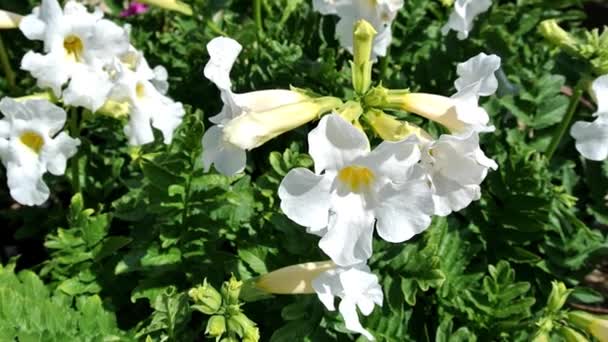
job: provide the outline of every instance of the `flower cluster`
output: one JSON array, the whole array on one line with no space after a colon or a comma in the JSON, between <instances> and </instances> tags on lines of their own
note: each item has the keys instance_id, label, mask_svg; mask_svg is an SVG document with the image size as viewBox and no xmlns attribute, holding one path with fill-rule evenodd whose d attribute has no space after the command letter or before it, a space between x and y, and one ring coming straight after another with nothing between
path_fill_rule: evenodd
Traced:
<instances>
[{"instance_id":1,"label":"flower cluster","mask_svg":"<svg viewBox=\"0 0 608 342\"><path fill-rule=\"evenodd\" d=\"M40 87L51 92L51 96L33 95L20 100L5 98L0 102L0 110L4 115L0 131L0 157L7 170L8 183L12 197L19 203L27 205L40 205L49 198L49 189L41 178L46 171L56 175L63 175L66 167L66 160L75 155L80 142L62 131L68 116L63 109L49 102L49 98L73 108L82 107L87 110L119 118L129 116L124 131L131 145L141 145L155 141L152 127L161 131L166 144L170 143L175 129L180 123L185 112L182 104L174 101L165 95L168 89L168 75L163 67L150 68L142 53L130 45L128 28L123 28L104 18L100 9L90 13L85 6L75 1L68 1L62 9L57 0L42 0L41 5L33 10L32 14L22 17L12 16L19 24L19 28L28 39L43 41L43 53L29 51L22 57L21 68L31 73ZM70 111L70 121L78 123L78 111Z\"/></svg>"},{"instance_id":2,"label":"flower cluster","mask_svg":"<svg viewBox=\"0 0 608 342\"><path fill-rule=\"evenodd\" d=\"M96 113L109 101L125 102L129 108L129 123L125 128L125 132L129 137L129 142L134 145L146 144L155 140L150 125L161 130L167 143L171 141L172 133L184 114L182 105L165 96L167 73L161 66L151 70L142 54L129 44L129 31L104 18L102 11L88 12L85 6L73 1L68 1L62 10L57 0L43 0L40 6L35 8L32 14L24 17L19 26L26 37L32 40L42 40L44 49L43 53L30 51L23 58L21 65L22 69L29 71L36 80L39 87L52 90L53 94L67 106L82 107Z\"/></svg>"}]
</instances>

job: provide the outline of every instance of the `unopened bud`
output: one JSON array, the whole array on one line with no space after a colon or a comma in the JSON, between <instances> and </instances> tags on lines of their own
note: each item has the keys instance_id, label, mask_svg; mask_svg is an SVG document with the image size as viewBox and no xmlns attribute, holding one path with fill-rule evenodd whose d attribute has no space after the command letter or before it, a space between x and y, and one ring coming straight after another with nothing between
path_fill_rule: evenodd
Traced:
<instances>
[{"instance_id":1,"label":"unopened bud","mask_svg":"<svg viewBox=\"0 0 608 342\"><path fill-rule=\"evenodd\" d=\"M371 54L372 51L374 38L377 32L371 24L364 20L360 20L355 24L354 33L354 39L352 71L352 78L354 90L359 94L364 94L371 87L371 73L372 69Z\"/></svg>"},{"instance_id":2,"label":"unopened bud","mask_svg":"<svg viewBox=\"0 0 608 342\"><path fill-rule=\"evenodd\" d=\"M205 279L203 284L191 289L188 294L196 304L191 307L205 314L210 315L217 313L220 308L222 304L222 296L213 286L209 285Z\"/></svg>"},{"instance_id":3,"label":"unopened bud","mask_svg":"<svg viewBox=\"0 0 608 342\"><path fill-rule=\"evenodd\" d=\"M259 330L260 329L256 327L254 328L249 330L245 332L245 334L243 338L243 342L258 342L260 338Z\"/></svg>"},{"instance_id":4,"label":"unopened bud","mask_svg":"<svg viewBox=\"0 0 608 342\"><path fill-rule=\"evenodd\" d=\"M555 19L549 19L541 22L539 26L539 30L542 35L549 41L553 44L570 52L576 51L577 41L566 31L560 27Z\"/></svg>"},{"instance_id":5,"label":"unopened bud","mask_svg":"<svg viewBox=\"0 0 608 342\"><path fill-rule=\"evenodd\" d=\"M377 109L372 109L366 113L365 118L376 134L384 140L391 141L400 141L412 134L424 140L429 140L433 138L423 129L413 124L404 121L400 121L393 117Z\"/></svg>"},{"instance_id":6,"label":"unopened bud","mask_svg":"<svg viewBox=\"0 0 608 342\"><path fill-rule=\"evenodd\" d=\"M178 0L138 0L139 2L162 8L179 12L186 15L192 15L193 11L191 7L187 4Z\"/></svg>"},{"instance_id":7,"label":"unopened bud","mask_svg":"<svg viewBox=\"0 0 608 342\"><path fill-rule=\"evenodd\" d=\"M205 333L212 337L221 337L226 331L226 318L222 315L214 315L209 318L206 328Z\"/></svg>"},{"instance_id":8,"label":"unopened bud","mask_svg":"<svg viewBox=\"0 0 608 342\"><path fill-rule=\"evenodd\" d=\"M228 305L234 305L238 304L239 300L239 296L243 282L239 281L233 276L231 276L230 281L224 282L222 286L221 291L222 296Z\"/></svg>"},{"instance_id":9,"label":"unopened bud","mask_svg":"<svg viewBox=\"0 0 608 342\"><path fill-rule=\"evenodd\" d=\"M547 304L547 310L554 313L560 310L563 306L572 290L567 289L564 283L555 281L552 284L552 290L549 296Z\"/></svg>"},{"instance_id":10,"label":"unopened bud","mask_svg":"<svg viewBox=\"0 0 608 342\"><path fill-rule=\"evenodd\" d=\"M566 342L586 342L590 341L587 338L577 331L568 327L564 326L563 325L558 331L560 335L564 338Z\"/></svg>"},{"instance_id":11,"label":"unopened bud","mask_svg":"<svg viewBox=\"0 0 608 342\"><path fill-rule=\"evenodd\" d=\"M258 334L256 324L241 312L236 314L229 317L227 323L229 331L237 334L242 337L249 336L254 336Z\"/></svg>"}]
</instances>

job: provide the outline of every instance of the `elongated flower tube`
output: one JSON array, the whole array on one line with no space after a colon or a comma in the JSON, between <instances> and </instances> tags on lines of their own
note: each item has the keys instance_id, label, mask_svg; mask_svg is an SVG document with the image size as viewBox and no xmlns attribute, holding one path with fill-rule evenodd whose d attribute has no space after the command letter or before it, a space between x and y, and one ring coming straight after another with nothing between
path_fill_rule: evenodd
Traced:
<instances>
[{"instance_id":1,"label":"elongated flower tube","mask_svg":"<svg viewBox=\"0 0 608 342\"><path fill-rule=\"evenodd\" d=\"M308 134L309 152L314 161L315 172L302 168L292 169L281 182L278 193L281 200L281 209L290 219L307 228L308 232L322 236L318 246L338 265L347 266L366 261L372 255L372 235L375 227L382 239L392 242L402 242L423 231L428 227L433 209L430 189L426 181L420 178L419 160L420 154L416 141L384 142L371 152L366 135L335 113L323 117L318 126Z\"/></svg>"},{"instance_id":2,"label":"elongated flower tube","mask_svg":"<svg viewBox=\"0 0 608 342\"><path fill-rule=\"evenodd\" d=\"M344 319L346 328L351 331L362 334L369 340L374 340L373 336L362 326L359 320L357 309L365 316L371 314L375 305L382 306L383 300L383 293L377 278L364 263L346 267L340 267L329 261L323 262L307 263L286 267L261 276L257 281L256 286L260 289L269 293L280 294L292 294L315 293L327 309L331 311L335 311L335 297L341 298L338 309Z\"/></svg>"},{"instance_id":3,"label":"elongated flower tube","mask_svg":"<svg viewBox=\"0 0 608 342\"><path fill-rule=\"evenodd\" d=\"M456 0L454 3L454 10L450 15L448 23L442 28L442 34L447 34L450 30L454 30L458 32L458 39L462 40L467 38L473 27L473 22L478 15L488 10L491 5L491 0Z\"/></svg>"},{"instance_id":4,"label":"elongated flower tube","mask_svg":"<svg viewBox=\"0 0 608 342\"><path fill-rule=\"evenodd\" d=\"M129 47L128 34L124 29L108 20L102 19L103 14L99 11L89 13L84 5L68 0L63 10L56 0L42 0L41 6L34 8L33 13L23 18L20 23L20 28L26 37L32 40L41 40L44 44L44 55L30 51L22 59L21 68L30 72L37 81L37 85L42 88L50 88L58 98L62 97L65 104L73 106L81 106L93 111L98 110L106 101L113 86L111 78L105 67L117 56L127 51ZM67 82L67 89L62 89Z\"/></svg>"},{"instance_id":5,"label":"elongated flower tube","mask_svg":"<svg viewBox=\"0 0 608 342\"><path fill-rule=\"evenodd\" d=\"M79 139L74 139L64 132L59 133L62 129L66 120L66 114L64 110L45 100L29 100L18 102L10 98L3 98L0 102L0 111L5 115L0 121L0 157L7 171L7 179L11 195L17 202L26 205L41 205L48 199L50 192L42 177L48 171L54 175L64 175L67 160L75 154L80 143Z\"/></svg>"},{"instance_id":6,"label":"elongated flower tube","mask_svg":"<svg viewBox=\"0 0 608 342\"><path fill-rule=\"evenodd\" d=\"M601 318L583 311L572 311L567 314L567 320L574 325L579 328L591 334L600 341L605 341L606 337L608 337L608 319Z\"/></svg>"},{"instance_id":7,"label":"elongated flower tube","mask_svg":"<svg viewBox=\"0 0 608 342\"><path fill-rule=\"evenodd\" d=\"M225 175L233 175L240 172L245 168L246 160L246 150L252 149L285 132L318 118L322 114L340 105L341 101L334 97L311 98L298 91L279 89L264 90L238 94L232 92L231 87L230 72L242 48L240 44L232 39L224 37L218 37L209 42L207 46L210 58L204 70L205 77L214 82L219 89L224 105L221 112L209 119L214 125L205 132L202 142L203 146L203 166L207 172L211 165L215 165L216 170Z\"/></svg>"},{"instance_id":8,"label":"elongated flower tube","mask_svg":"<svg viewBox=\"0 0 608 342\"><path fill-rule=\"evenodd\" d=\"M432 138L428 133L421 128L413 124L404 121L400 121L393 117L377 109L370 109L365 115L365 119L372 128L376 134L382 138L383 140L396 142L404 139L411 135L417 136L421 139L430 141Z\"/></svg>"},{"instance_id":9,"label":"elongated flower tube","mask_svg":"<svg viewBox=\"0 0 608 342\"><path fill-rule=\"evenodd\" d=\"M608 156L608 75L603 75L595 80L592 85L591 92L597 103L597 111L592 115L598 118L592 122L578 121L573 124L570 131L571 136L576 140L576 148L582 156L588 159L598 161L605 160Z\"/></svg>"},{"instance_id":10,"label":"elongated flower tube","mask_svg":"<svg viewBox=\"0 0 608 342\"><path fill-rule=\"evenodd\" d=\"M0 29L14 29L19 27L19 24L22 19L22 16L8 11L0 10Z\"/></svg>"},{"instance_id":11,"label":"elongated flower tube","mask_svg":"<svg viewBox=\"0 0 608 342\"><path fill-rule=\"evenodd\" d=\"M322 14L327 15L331 14L338 15L340 19L336 27L336 34L342 47L346 48L349 52L353 53L354 42L353 37L353 28L358 20L363 19L370 23L378 34L374 38L371 59L375 61L378 56L385 56L389 45L392 39L391 23L395 18L398 12L404 5L404 0L376 0L372 1L350 0L313 0L313 8Z\"/></svg>"},{"instance_id":12,"label":"elongated flower tube","mask_svg":"<svg viewBox=\"0 0 608 342\"><path fill-rule=\"evenodd\" d=\"M193 11L190 5L181 1L177 0L138 0L139 2L158 7L179 12L186 15L192 15Z\"/></svg>"},{"instance_id":13,"label":"elongated flower tube","mask_svg":"<svg viewBox=\"0 0 608 342\"><path fill-rule=\"evenodd\" d=\"M455 82L457 93L450 97L424 93L411 93L407 90L391 90L380 87L373 88L365 97L365 101L369 106L391 109L399 109L414 113L441 124L456 134L466 132L470 130L481 132L493 131L495 127L489 126L489 117L485 109L478 105L479 96L488 96L494 93L498 87L498 83L494 73L500 66L500 58L495 55L487 55L482 53L458 65L457 70L459 77Z\"/></svg>"}]
</instances>

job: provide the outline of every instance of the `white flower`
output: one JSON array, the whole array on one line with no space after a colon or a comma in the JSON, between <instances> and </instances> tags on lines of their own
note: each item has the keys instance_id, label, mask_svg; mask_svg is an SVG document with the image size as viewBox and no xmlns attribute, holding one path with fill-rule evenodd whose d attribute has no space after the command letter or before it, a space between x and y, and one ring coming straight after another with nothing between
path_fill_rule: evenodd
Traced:
<instances>
[{"instance_id":1,"label":"white flower","mask_svg":"<svg viewBox=\"0 0 608 342\"><path fill-rule=\"evenodd\" d=\"M463 135L452 135L444 134L434 141L423 142L422 162L428 179L432 185L434 206L436 215L447 216L453 211L458 211L466 207L474 200L479 200L481 193L480 184L485 178L489 168L497 169L498 165L492 160L487 158L479 146L478 133L471 131Z\"/></svg>"},{"instance_id":2,"label":"white flower","mask_svg":"<svg viewBox=\"0 0 608 342\"><path fill-rule=\"evenodd\" d=\"M470 131L483 132L489 132L494 130L494 126L489 126L489 115L478 103L480 96L491 96L497 89L498 83L494 74L500 67L501 58L497 56L482 53L458 65L457 70L459 77L455 82L457 92L450 98L438 95L419 93L412 93L404 95L402 101L403 109L412 112L439 123L448 128L452 134L466 134Z\"/></svg>"},{"instance_id":3,"label":"white flower","mask_svg":"<svg viewBox=\"0 0 608 342\"><path fill-rule=\"evenodd\" d=\"M594 114L597 118L595 121L591 122L578 121L573 124L570 131L571 136L576 140L576 148L582 156L588 159L598 161L605 160L608 156L608 75L603 75L595 80L592 85L592 94L596 101L598 109Z\"/></svg>"},{"instance_id":4,"label":"white flower","mask_svg":"<svg viewBox=\"0 0 608 342\"><path fill-rule=\"evenodd\" d=\"M331 311L335 310L334 302L336 297L340 298L338 309L344 320L346 328L354 332L362 334L369 340L374 340L374 337L360 323L357 311L357 307L361 313L366 316L370 315L373 310L375 305L382 306L383 300L383 292L378 282L378 278L372 273L367 265L363 264L359 264L346 268L338 267L324 272L312 281L312 285L317 294L320 301Z\"/></svg>"},{"instance_id":5,"label":"white flower","mask_svg":"<svg viewBox=\"0 0 608 342\"><path fill-rule=\"evenodd\" d=\"M443 35L447 34L450 30L454 30L458 32L458 39L462 40L467 38L473 27L473 20L480 14L487 11L491 5L491 0L456 0L454 4L454 11L450 14L448 22L442 29Z\"/></svg>"},{"instance_id":6,"label":"white flower","mask_svg":"<svg viewBox=\"0 0 608 342\"><path fill-rule=\"evenodd\" d=\"M163 94L168 86L165 68L152 70L149 66L142 53L132 48L129 52L121 56L120 62L115 65L115 72L116 84L110 96L113 100L128 102L130 111L129 122L124 129L131 145L141 145L155 141L152 127L159 129L163 135L165 144L169 144L172 140L174 130L179 126L185 113L182 104L174 101ZM156 84L160 85L161 89L157 89Z\"/></svg>"},{"instance_id":7,"label":"white flower","mask_svg":"<svg viewBox=\"0 0 608 342\"><path fill-rule=\"evenodd\" d=\"M347 266L368 260L372 253L372 237L375 225L380 237L389 242L402 242L423 231L428 227L433 209L430 189L426 181L412 175L421 175L418 164L420 153L416 141L383 142L371 153L367 137L335 113L322 118L318 126L308 134L309 152L315 162L315 173L303 168L297 168L290 171L283 180L278 191L283 212L295 222L308 228L309 232L322 236L318 246L338 265Z\"/></svg>"},{"instance_id":8,"label":"white flower","mask_svg":"<svg viewBox=\"0 0 608 342\"><path fill-rule=\"evenodd\" d=\"M4 113L4 118L0 120L0 157L7 170L7 178L11 196L18 202L25 205L39 205L45 202L49 196L49 190L42 178L43 174L47 171L55 175L64 175L67 159L75 154L80 143L79 139L74 139L64 132L57 134L64 126L66 119L66 114L64 110L45 100L31 100L21 103L9 98L3 98L0 102L0 112Z\"/></svg>"},{"instance_id":9,"label":"white flower","mask_svg":"<svg viewBox=\"0 0 608 342\"><path fill-rule=\"evenodd\" d=\"M390 25L395 18L397 13L403 6L403 0L376 0L372 1L350 0L314 0L313 5L314 9L324 15L331 14L337 14L340 18L336 28L336 33L342 46L352 53L353 51L353 30L355 23L359 20L363 19L369 22L378 33L374 39L371 59L375 60L377 56L385 56L388 47L392 39L392 34Z\"/></svg>"},{"instance_id":10,"label":"white flower","mask_svg":"<svg viewBox=\"0 0 608 342\"><path fill-rule=\"evenodd\" d=\"M30 72L37 81L38 86L51 89L57 97L63 96L63 103L73 106L82 106L93 111L99 109L106 101L113 84L109 74L103 69L114 57L127 51L129 45L127 32L123 29L110 21L103 19L100 11L89 13L83 5L69 0L62 11L57 0L42 0L41 6L34 9L33 13L23 18L19 27L27 38L34 40L42 40L44 44L44 55L30 51L23 57L21 68ZM66 89L61 88L70 81Z\"/></svg>"},{"instance_id":11,"label":"white flower","mask_svg":"<svg viewBox=\"0 0 608 342\"><path fill-rule=\"evenodd\" d=\"M230 72L242 47L239 43L232 39L224 37L218 37L209 42L207 46L210 57L203 74L219 88L224 105L220 113L208 119L215 124L206 131L202 140L203 150L203 166L207 172L213 164L220 173L227 175L233 175L244 170L246 162L246 150L257 147L272 135L282 131L268 133L268 122L259 120L259 115L249 115L268 111L305 100L307 97L297 92L279 89L258 91L240 94L233 93L231 87ZM229 135L224 134L226 126L230 126ZM284 116L289 119L297 118L297 116Z\"/></svg>"}]
</instances>

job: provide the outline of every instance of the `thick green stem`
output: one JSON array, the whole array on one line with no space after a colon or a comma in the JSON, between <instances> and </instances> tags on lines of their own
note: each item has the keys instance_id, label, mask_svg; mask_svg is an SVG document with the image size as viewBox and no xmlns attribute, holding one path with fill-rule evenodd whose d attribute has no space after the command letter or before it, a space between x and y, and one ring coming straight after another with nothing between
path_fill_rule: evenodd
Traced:
<instances>
[{"instance_id":1,"label":"thick green stem","mask_svg":"<svg viewBox=\"0 0 608 342\"><path fill-rule=\"evenodd\" d=\"M257 33L258 37L262 36L264 31L263 27L262 16L262 1L264 0L254 0L254 12L255 20L257 28Z\"/></svg>"},{"instance_id":2,"label":"thick green stem","mask_svg":"<svg viewBox=\"0 0 608 342\"><path fill-rule=\"evenodd\" d=\"M74 193L81 193L80 176L80 172L79 159L80 153L76 153L71 159L70 164L72 180L72 188ZM69 123L69 127L71 134L73 138L80 138L80 130L79 113L77 107L72 107L70 111Z\"/></svg>"},{"instance_id":3,"label":"thick green stem","mask_svg":"<svg viewBox=\"0 0 608 342\"><path fill-rule=\"evenodd\" d=\"M390 45L387 49L387 51L386 56L380 59L379 65L380 69L380 73L379 77L381 81L386 81L387 74L388 70L388 66L390 62Z\"/></svg>"},{"instance_id":4,"label":"thick green stem","mask_svg":"<svg viewBox=\"0 0 608 342\"><path fill-rule=\"evenodd\" d=\"M9 89L12 91L16 90L16 77L14 72L11 67L9 57L2 39L0 35L0 63L2 66L4 74L8 84Z\"/></svg>"},{"instance_id":5,"label":"thick green stem","mask_svg":"<svg viewBox=\"0 0 608 342\"><path fill-rule=\"evenodd\" d=\"M559 144L568 128L573 118L583 93L584 85L587 83L582 79L577 85L571 97L568 109L566 114L560 125L557 130L554 134L552 139L545 153L547 160L551 160Z\"/></svg>"}]
</instances>

